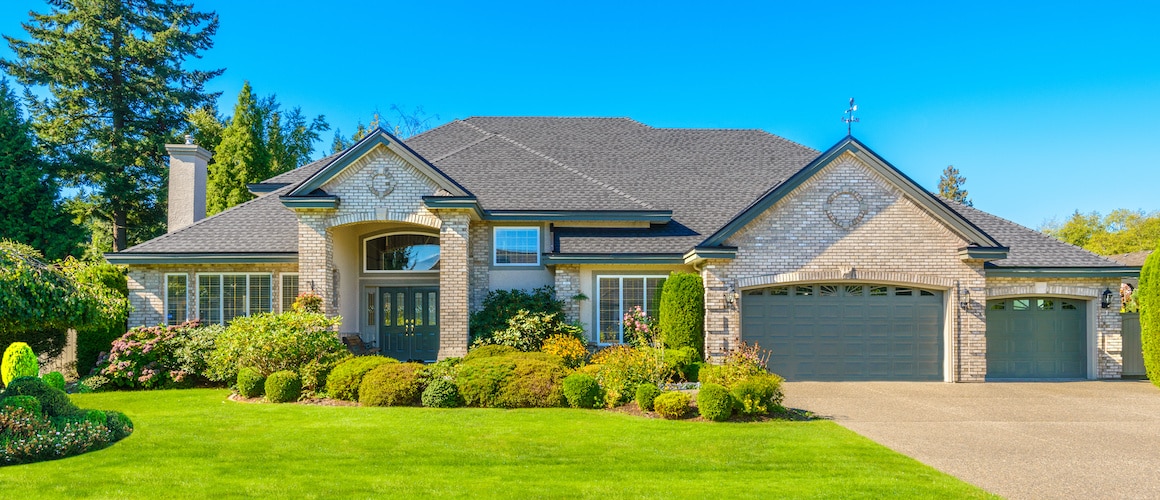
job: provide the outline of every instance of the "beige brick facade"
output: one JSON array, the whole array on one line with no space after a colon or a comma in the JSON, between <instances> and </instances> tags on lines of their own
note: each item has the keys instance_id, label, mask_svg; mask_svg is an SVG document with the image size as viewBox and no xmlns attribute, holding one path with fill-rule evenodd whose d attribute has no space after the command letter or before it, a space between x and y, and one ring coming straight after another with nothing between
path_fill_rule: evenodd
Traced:
<instances>
[{"instance_id":1,"label":"beige brick facade","mask_svg":"<svg viewBox=\"0 0 1160 500\"><path fill-rule=\"evenodd\" d=\"M134 265L129 268L128 277L128 285L130 304L133 308L128 321L129 326L151 326L165 323L165 276L172 274L184 274L187 278L187 318L192 319L198 318L197 274L239 273L272 275L272 301L274 311L279 310L281 302L280 276L285 273L296 273L299 265L292 263L269 263L267 264L204 264Z\"/></svg>"}]
</instances>

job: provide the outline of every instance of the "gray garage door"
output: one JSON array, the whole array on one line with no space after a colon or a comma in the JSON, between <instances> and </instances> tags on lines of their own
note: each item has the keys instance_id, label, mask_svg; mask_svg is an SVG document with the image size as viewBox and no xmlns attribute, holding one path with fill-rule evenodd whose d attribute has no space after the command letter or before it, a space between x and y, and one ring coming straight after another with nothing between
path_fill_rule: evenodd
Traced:
<instances>
[{"instance_id":1,"label":"gray garage door","mask_svg":"<svg viewBox=\"0 0 1160 500\"><path fill-rule=\"evenodd\" d=\"M1084 301L1037 297L987 301L987 379L1066 378L1085 378L1087 373L1086 338L1086 305Z\"/></svg>"},{"instance_id":2,"label":"gray garage door","mask_svg":"<svg viewBox=\"0 0 1160 500\"><path fill-rule=\"evenodd\" d=\"M742 298L742 339L772 351L769 368L789 380L942 380L942 292L915 288L864 284L817 284L776 287L747 291Z\"/></svg>"}]
</instances>

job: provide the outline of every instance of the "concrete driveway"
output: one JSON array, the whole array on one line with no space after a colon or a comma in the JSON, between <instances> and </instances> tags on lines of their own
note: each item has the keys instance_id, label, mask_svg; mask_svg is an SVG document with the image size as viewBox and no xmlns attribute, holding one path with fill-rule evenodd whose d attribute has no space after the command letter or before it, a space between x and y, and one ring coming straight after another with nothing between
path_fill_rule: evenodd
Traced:
<instances>
[{"instance_id":1,"label":"concrete driveway","mask_svg":"<svg viewBox=\"0 0 1160 500\"><path fill-rule=\"evenodd\" d=\"M813 411L890 448L999 495L1011 498L1160 498L1160 390L1145 381L1058 382L961 384L888 382L798 382L786 384L786 406Z\"/></svg>"}]
</instances>

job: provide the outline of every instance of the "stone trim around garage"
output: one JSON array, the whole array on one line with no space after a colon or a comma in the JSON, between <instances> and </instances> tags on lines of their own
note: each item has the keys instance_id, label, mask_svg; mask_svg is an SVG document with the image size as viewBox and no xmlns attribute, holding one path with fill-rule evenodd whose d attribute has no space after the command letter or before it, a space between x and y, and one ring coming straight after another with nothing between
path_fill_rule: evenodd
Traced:
<instances>
[{"instance_id":1,"label":"stone trim around garage","mask_svg":"<svg viewBox=\"0 0 1160 500\"><path fill-rule=\"evenodd\" d=\"M888 284L913 285L925 285L940 289L951 290L957 285L954 280L941 277L909 273L893 272L860 271L851 267L849 270L817 271L804 271L744 278L736 280L738 289L747 289L780 284L857 281L862 282Z\"/></svg>"}]
</instances>

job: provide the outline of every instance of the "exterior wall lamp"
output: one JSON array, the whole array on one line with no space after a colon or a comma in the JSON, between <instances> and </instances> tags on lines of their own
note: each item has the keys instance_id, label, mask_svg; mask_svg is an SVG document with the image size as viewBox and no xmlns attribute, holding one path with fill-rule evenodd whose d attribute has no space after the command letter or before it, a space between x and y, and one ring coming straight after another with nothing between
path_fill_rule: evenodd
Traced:
<instances>
[{"instance_id":1,"label":"exterior wall lamp","mask_svg":"<svg viewBox=\"0 0 1160 500\"><path fill-rule=\"evenodd\" d=\"M724 292L723 296L725 303L729 306L733 306L738 299L739 295L734 287L730 286L728 290Z\"/></svg>"},{"instance_id":2,"label":"exterior wall lamp","mask_svg":"<svg viewBox=\"0 0 1160 500\"><path fill-rule=\"evenodd\" d=\"M1110 288L1106 288L1101 295L1101 307L1104 309L1108 309L1111 305L1113 297L1113 293Z\"/></svg>"},{"instance_id":3,"label":"exterior wall lamp","mask_svg":"<svg viewBox=\"0 0 1160 500\"><path fill-rule=\"evenodd\" d=\"M970 304L970 293L969 288L964 287L961 292L960 297L960 307L963 309L968 309Z\"/></svg>"}]
</instances>

